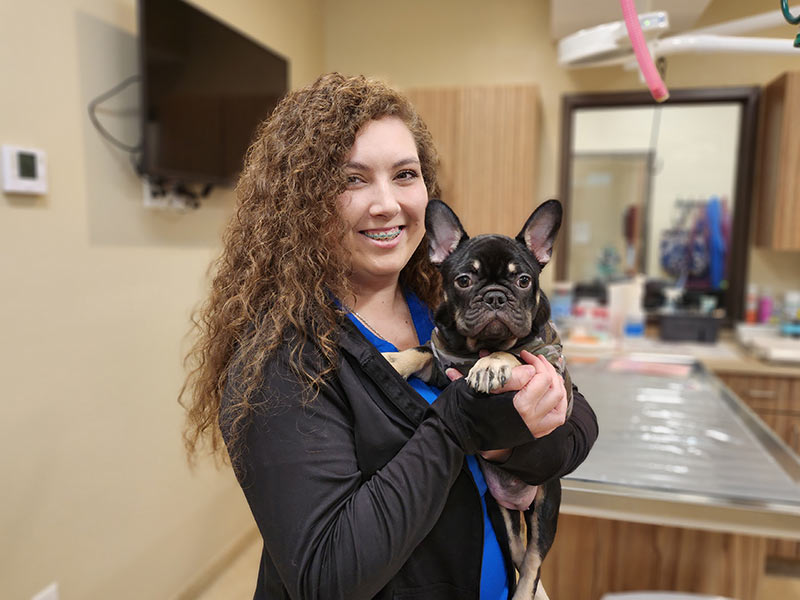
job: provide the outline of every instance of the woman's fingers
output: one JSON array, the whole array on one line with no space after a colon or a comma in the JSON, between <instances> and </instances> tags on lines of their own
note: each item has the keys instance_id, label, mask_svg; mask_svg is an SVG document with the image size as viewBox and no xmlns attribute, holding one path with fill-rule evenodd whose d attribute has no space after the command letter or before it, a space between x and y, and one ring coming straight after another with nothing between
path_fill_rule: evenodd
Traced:
<instances>
[{"instance_id":1,"label":"woman's fingers","mask_svg":"<svg viewBox=\"0 0 800 600\"><path fill-rule=\"evenodd\" d=\"M567 399L566 391L562 378L551 364L541 356L524 353L522 359L536 368L536 373L531 379L515 396L514 403L515 407L525 422L534 437L541 437L548 434L565 422Z\"/></svg>"}]
</instances>

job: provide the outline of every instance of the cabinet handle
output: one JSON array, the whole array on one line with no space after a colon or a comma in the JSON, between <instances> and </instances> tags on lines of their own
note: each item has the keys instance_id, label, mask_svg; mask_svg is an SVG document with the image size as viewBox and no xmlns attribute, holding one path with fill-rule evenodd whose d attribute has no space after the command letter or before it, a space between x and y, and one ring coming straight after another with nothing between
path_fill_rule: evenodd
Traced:
<instances>
[{"instance_id":1,"label":"cabinet handle","mask_svg":"<svg viewBox=\"0 0 800 600\"><path fill-rule=\"evenodd\" d=\"M749 389L748 393L751 398L758 399L774 398L776 395L776 390Z\"/></svg>"}]
</instances>

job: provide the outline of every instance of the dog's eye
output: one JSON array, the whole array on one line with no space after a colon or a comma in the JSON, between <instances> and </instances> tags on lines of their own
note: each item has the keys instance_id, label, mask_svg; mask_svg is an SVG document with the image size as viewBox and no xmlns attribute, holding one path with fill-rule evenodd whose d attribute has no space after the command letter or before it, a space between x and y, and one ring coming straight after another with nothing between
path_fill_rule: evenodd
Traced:
<instances>
[{"instance_id":1,"label":"dog's eye","mask_svg":"<svg viewBox=\"0 0 800 600\"><path fill-rule=\"evenodd\" d=\"M529 287L531 283L531 277L527 275L521 275L517 280L517 284L520 288L525 289Z\"/></svg>"},{"instance_id":2,"label":"dog's eye","mask_svg":"<svg viewBox=\"0 0 800 600\"><path fill-rule=\"evenodd\" d=\"M457 286L463 289L470 287L472 283L471 277L467 275L460 275L454 280Z\"/></svg>"}]
</instances>

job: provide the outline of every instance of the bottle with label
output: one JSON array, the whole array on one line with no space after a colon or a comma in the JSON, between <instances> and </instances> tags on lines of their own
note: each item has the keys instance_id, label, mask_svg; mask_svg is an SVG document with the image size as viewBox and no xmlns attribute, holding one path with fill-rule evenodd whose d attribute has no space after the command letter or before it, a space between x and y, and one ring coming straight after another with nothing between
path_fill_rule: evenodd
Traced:
<instances>
[{"instance_id":1,"label":"bottle with label","mask_svg":"<svg viewBox=\"0 0 800 600\"><path fill-rule=\"evenodd\" d=\"M745 307L745 321L748 323L756 323L758 320L758 288L754 284L750 284L747 291Z\"/></svg>"},{"instance_id":2,"label":"bottle with label","mask_svg":"<svg viewBox=\"0 0 800 600\"><path fill-rule=\"evenodd\" d=\"M781 326L781 334L794 337L800 337L800 291L792 290L784 293L784 314Z\"/></svg>"}]
</instances>

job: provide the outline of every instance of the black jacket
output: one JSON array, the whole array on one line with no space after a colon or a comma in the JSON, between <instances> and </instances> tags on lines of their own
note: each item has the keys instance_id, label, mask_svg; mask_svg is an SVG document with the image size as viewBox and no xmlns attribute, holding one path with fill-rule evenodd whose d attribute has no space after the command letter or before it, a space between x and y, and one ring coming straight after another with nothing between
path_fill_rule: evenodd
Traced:
<instances>
[{"instance_id":1,"label":"black jacket","mask_svg":"<svg viewBox=\"0 0 800 600\"><path fill-rule=\"evenodd\" d=\"M446 424L394 370L347 319L341 332L339 369L312 402L304 406L301 401L303 387L287 366L288 349L266 364L261 395L272 408L256 411L243 437L245 451L237 472L244 492L265 543L254 599L312 598L357 600L373 598L478 600L483 544L483 520L480 499L465 460L465 455ZM503 467L534 485L571 472L583 461L597 435L596 417L575 387L571 420L549 435L516 448ZM224 397L220 422L225 423L226 402Z\"/></svg>"}]
</instances>

